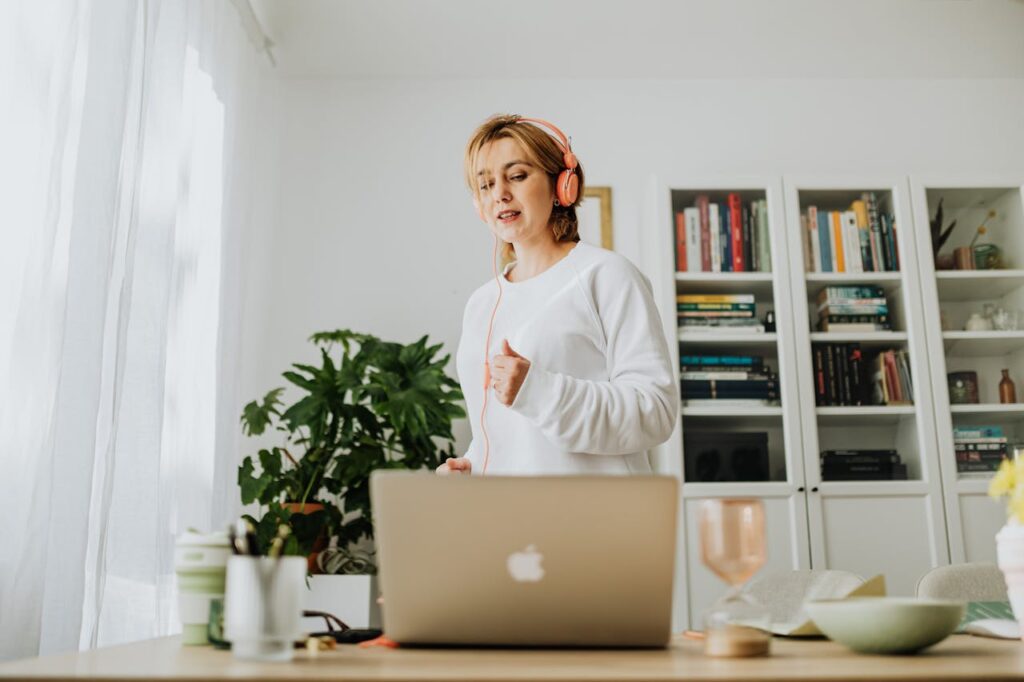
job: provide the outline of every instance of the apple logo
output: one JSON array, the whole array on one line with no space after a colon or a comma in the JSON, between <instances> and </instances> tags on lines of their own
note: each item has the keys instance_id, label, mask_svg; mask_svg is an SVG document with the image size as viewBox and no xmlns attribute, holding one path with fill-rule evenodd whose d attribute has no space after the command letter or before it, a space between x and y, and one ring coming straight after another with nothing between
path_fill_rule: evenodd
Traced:
<instances>
[{"instance_id":1,"label":"apple logo","mask_svg":"<svg viewBox=\"0 0 1024 682\"><path fill-rule=\"evenodd\" d=\"M545 572L541 565L543 555L537 551L534 545L529 545L524 551L511 553L507 560L508 571L512 578L519 582L539 582L543 577Z\"/></svg>"}]
</instances>

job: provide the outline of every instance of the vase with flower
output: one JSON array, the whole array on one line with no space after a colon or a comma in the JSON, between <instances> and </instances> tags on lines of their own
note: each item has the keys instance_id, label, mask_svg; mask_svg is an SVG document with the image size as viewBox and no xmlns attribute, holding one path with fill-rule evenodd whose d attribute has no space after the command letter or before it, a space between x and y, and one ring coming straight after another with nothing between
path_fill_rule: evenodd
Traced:
<instances>
[{"instance_id":1,"label":"vase with flower","mask_svg":"<svg viewBox=\"0 0 1024 682\"><path fill-rule=\"evenodd\" d=\"M1011 459L1003 459L989 486L989 496L996 499L1005 498L1007 505L1007 522L996 535L997 564L1003 574L1014 615L1019 623L1024 623L1024 457L1015 457Z\"/></svg>"}]
</instances>

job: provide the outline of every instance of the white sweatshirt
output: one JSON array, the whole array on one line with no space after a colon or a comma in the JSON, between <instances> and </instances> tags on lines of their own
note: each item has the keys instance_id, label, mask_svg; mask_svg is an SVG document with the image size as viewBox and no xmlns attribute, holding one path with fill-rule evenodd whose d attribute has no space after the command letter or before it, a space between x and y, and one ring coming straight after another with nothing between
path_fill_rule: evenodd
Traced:
<instances>
[{"instance_id":1,"label":"white sweatshirt","mask_svg":"<svg viewBox=\"0 0 1024 682\"><path fill-rule=\"evenodd\" d=\"M501 352L503 338L532 365L511 407L501 404L490 387L485 417L491 450L486 474L619 474L652 472L645 450L669 439L679 412L678 386L649 282L625 256L580 242L565 257L538 275L514 284L503 277L503 294L494 322L488 359ZM471 460L474 474L481 474L484 461L484 441L479 422L483 397L484 349L488 323L497 295L497 283L492 279L473 293L467 303L457 355L457 369L474 437L465 456Z\"/></svg>"}]
</instances>

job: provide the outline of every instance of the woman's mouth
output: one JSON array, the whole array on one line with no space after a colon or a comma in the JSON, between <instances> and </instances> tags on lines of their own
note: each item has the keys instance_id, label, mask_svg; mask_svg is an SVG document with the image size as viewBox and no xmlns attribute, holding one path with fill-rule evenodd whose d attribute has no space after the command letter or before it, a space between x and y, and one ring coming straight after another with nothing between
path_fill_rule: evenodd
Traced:
<instances>
[{"instance_id":1,"label":"woman's mouth","mask_svg":"<svg viewBox=\"0 0 1024 682\"><path fill-rule=\"evenodd\" d=\"M513 222L518 219L522 212L516 211L504 211L498 215L498 221L503 224L509 224Z\"/></svg>"}]
</instances>

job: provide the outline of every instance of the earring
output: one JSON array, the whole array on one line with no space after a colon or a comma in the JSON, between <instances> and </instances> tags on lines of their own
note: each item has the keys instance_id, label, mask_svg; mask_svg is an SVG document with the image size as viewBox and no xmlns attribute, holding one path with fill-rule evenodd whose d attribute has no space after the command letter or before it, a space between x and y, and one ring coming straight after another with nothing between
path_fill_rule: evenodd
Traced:
<instances>
[{"instance_id":1,"label":"earring","mask_svg":"<svg viewBox=\"0 0 1024 682\"><path fill-rule=\"evenodd\" d=\"M558 199L555 199L554 204L556 207L560 206L560 203Z\"/></svg>"}]
</instances>

